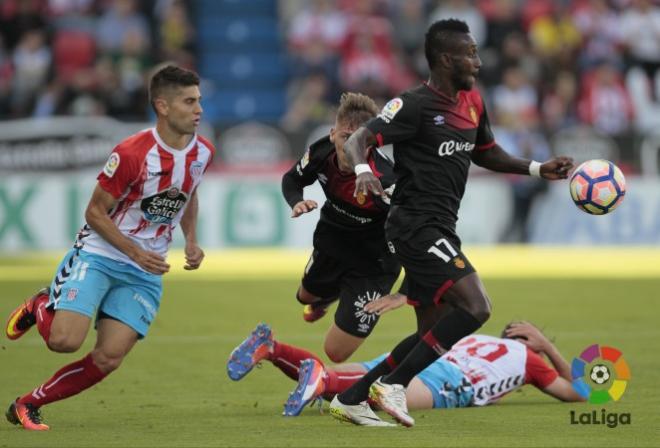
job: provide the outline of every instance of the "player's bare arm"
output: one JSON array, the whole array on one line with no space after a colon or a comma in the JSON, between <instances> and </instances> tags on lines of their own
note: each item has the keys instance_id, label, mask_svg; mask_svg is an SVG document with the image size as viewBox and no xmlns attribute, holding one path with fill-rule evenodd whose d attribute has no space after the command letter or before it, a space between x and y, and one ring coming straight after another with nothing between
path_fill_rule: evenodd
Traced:
<instances>
[{"instance_id":1,"label":"player's bare arm","mask_svg":"<svg viewBox=\"0 0 660 448\"><path fill-rule=\"evenodd\" d=\"M357 196L359 192L366 196L370 192L378 196L383 195L383 189L381 183L371 170L367 161L367 148L377 144L376 136L370 130L365 127L359 127L345 143L344 149L349 163L353 166L356 174L356 187L353 196Z\"/></svg>"},{"instance_id":2,"label":"player's bare arm","mask_svg":"<svg viewBox=\"0 0 660 448\"><path fill-rule=\"evenodd\" d=\"M530 175L530 163L534 163L529 160L511 156L498 145L487 150L481 151L474 151L472 154L472 160L475 164L493 171L506 173ZM569 157L561 156L549 160L541 164L539 174L543 179L552 180L566 179L573 166L573 159Z\"/></svg>"},{"instance_id":3,"label":"player's bare arm","mask_svg":"<svg viewBox=\"0 0 660 448\"><path fill-rule=\"evenodd\" d=\"M163 257L154 252L146 251L141 248L129 238L122 234L109 217L108 212L116 205L116 201L114 197L97 184L87 207L85 214L86 222L96 231L100 234L102 238L133 260L141 267L147 271L157 275L161 275L169 271L170 266Z\"/></svg>"},{"instance_id":4,"label":"player's bare arm","mask_svg":"<svg viewBox=\"0 0 660 448\"><path fill-rule=\"evenodd\" d=\"M507 337L519 337L521 342L537 353L541 353L546 355L555 369L558 371L559 375L553 382L543 389L544 392L560 400L569 402L584 401L584 399L572 388L570 367L568 363L561 354L557 348L540 330L530 323L526 322L515 322L508 326L506 332Z\"/></svg>"},{"instance_id":5,"label":"player's bare arm","mask_svg":"<svg viewBox=\"0 0 660 448\"><path fill-rule=\"evenodd\" d=\"M191 195L190 202L182 216L181 223L181 228L185 238L185 247L184 251L186 264L184 266L184 270L193 270L198 269L202 262L205 255L203 251L199 246L197 240L196 230L198 211L198 201L197 190L195 189Z\"/></svg>"},{"instance_id":6,"label":"player's bare arm","mask_svg":"<svg viewBox=\"0 0 660 448\"><path fill-rule=\"evenodd\" d=\"M378 299L368 303L364 306L364 310L369 313L380 315L385 314L385 313L399 308L406 304L408 298L403 294L397 292L393 294L389 294Z\"/></svg>"}]
</instances>

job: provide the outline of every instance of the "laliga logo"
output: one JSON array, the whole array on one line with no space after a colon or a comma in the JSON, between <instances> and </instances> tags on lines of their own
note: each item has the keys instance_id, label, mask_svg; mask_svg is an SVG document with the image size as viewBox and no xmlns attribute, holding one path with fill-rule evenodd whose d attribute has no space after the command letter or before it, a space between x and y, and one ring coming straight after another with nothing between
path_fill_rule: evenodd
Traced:
<instances>
[{"instance_id":1,"label":"laliga logo","mask_svg":"<svg viewBox=\"0 0 660 448\"><path fill-rule=\"evenodd\" d=\"M593 404L603 404L612 400L617 402L624 392L631 375L629 367L619 350L612 347L602 346L595 344L588 347L577 357L573 359L571 368L573 387L578 394Z\"/></svg>"},{"instance_id":2,"label":"laliga logo","mask_svg":"<svg viewBox=\"0 0 660 448\"><path fill-rule=\"evenodd\" d=\"M612 347L593 344L585 349L579 356L573 359L571 366L572 383L574 390L591 404L603 404L620 399L626 390L627 383L631 376L630 368L623 357L622 352ZM578 414L574 410L570 411L570 424L597 425L604 424L611 428L615 427L619 424L631 424L631 413L607 413L605 409L601 409L600 415L596 410Z\"/></svg>"}]
</instances>

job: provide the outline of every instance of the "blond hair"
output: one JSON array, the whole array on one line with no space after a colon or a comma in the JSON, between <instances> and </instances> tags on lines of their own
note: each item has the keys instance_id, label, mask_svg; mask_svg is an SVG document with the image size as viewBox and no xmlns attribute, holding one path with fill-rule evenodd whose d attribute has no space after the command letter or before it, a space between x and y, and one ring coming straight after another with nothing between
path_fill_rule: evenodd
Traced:
<instances>
[{"instance_id":1,"label":"blond hair","mask_svg":"<svg viewBox=\"0 0 660 448\"><path fill-rule=\"evenodd\" d=\"M336 118L338 122L345 122L356 127L364 123L378 114L379 110L373 99L366 95L360 93L346 92L341 95L340 102Z\"/></svg>"}]
</instances>

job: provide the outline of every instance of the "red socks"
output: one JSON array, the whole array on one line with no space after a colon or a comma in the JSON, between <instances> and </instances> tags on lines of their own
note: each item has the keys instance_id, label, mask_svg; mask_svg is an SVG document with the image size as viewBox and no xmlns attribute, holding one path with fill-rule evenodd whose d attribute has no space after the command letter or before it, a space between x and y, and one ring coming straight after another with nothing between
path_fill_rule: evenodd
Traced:
<instances>
[{"instance_id":1,"label":"red socks","mask_svg":"<svg viewBox=\"0 0 660 448\"><path fill-rule=\"evenodd\" d=\"M22 404L31 404L37 407L56 401L64 399L77 394L99 382L106 376L94 363L90 353L87 356L80 360L70 364L62 368L58 371L46 382L29 393L18 399L18 402Z\"/></svg>"},{"instance_id":2,"label":"red socks","mask_svg":"<svg viewBox=\"0 0 660 448\"><path fill-rule=\"evenodd\" d=\"M352 372L346 371L340 372L325 368L326 375L325 380L325 390L323 395L326 400L330 401L336 395L346 390L364 376L365 372L360 371Z\"/></svg>"},{"instance_id":3,"label":"red socks","mask_svg":"<svg viewBox=\"0 0 660 448\"><path fill-rule=\"evenodd\" d=\"M37 328L44 341L48 342L50 334L51 325L55 314L55 311L51 308L47 308L46 305L49 299L48 295L44 295L35 300L34 307L32 311L35 315Z\"/></svg>"},{"instance_id":4,"label":"red socks","mask_svg":"<svg viewBox=\"0 0 660 448\"><path fill-rule=\"evenodd\" d=\"M279 342L275 341L274 342L273 352L268 359L286 375L295 381L298 381L299 367L301 361L311 358L315 359L322 364L323 363L317 356L310 352L300 348Z\"/></svg>"}]
</instances>

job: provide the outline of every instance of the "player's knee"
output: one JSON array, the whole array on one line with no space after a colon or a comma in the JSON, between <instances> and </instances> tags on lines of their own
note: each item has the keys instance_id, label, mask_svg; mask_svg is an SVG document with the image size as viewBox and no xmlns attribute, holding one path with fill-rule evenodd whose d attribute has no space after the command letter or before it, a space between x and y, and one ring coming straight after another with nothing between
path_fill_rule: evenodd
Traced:
<instances>
[{"instance_id":1,"label":"player's knee","mask_svg":"<svg viewBox=\"0 0 660 448\"><path fill-rule=\"evenodd\" d=\"M491 305L490 301L486 295L480 295L478 296L474 296L467 300L461 303L460 306L477 320L480 324L484 324L490 317L491 313Z\"/></svg>"},{"instance_id":2,"label":"player's knee","mask_svg":"<svg viewBox=\"0 0 660 448\"><path fill-rule=\"evenodd\" d=\"M95 365L97 366L99 370L105 374L108 374L117 369L121 364L123 360L123 355L118 355L110 354L105 352L101 349L94 349L91 354Z\"/></svg>"},{"instance_id":3,"label":"player's knee","mask_svg":"<svg viewBox=\"0 0 660 448\"><path fill-rule=\"evenodd\" d=\"M58 331L52 331L48 339L47 344L48 348L52 351L59 353L70 353L74 352L78 350L82 344L82 341L75 338L68 334L64 332Z\"/></svg>"},{"instance_id":4,"label":"player's knee","mask_svg":"<svg viewBox=\"0 0 660 448\"><path fill-rule=\"evenodd\" d=\"M325 343L324 350L329 359L334 363L341 363L347 360L354 352L356 348L344 346L344 347L335 344Z\"/></svg>"},{"instance_id":5,"label":"player's knee","mask_svg":"<svg viewBox=\"0 0 660 448\"><path fill-rule=\"evenodd\" d=\"M487 296L483 296L483 298L475 303L475 305L473 309L472 314L476 320L483 325L490 317L492 309L491 303Z\"/></svg>"}]
</instances>

